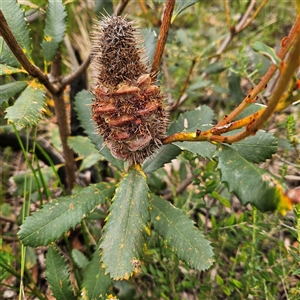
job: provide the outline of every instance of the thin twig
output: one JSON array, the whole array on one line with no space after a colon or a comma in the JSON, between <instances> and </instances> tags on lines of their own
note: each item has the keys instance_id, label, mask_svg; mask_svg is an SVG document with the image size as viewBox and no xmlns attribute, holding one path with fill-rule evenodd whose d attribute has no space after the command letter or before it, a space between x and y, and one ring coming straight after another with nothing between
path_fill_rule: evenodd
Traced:
<instances>
[{"instance_id":1,"label":"thin twig","mask_svg":"<svg viewBox=\"0 0 300 300\"><path fill-rule=\"evenodd\" d=\"M190 176L187 178L177 187L175 195L179 195L184 191L185 191L188 186L192 183L193 177L194 176ZM173 198L174 194L174 193L172 192L170 192L166 194L162 197L167 200L171 200Z\"/></svg>"},{"instance_id":2,"label":"thin twig","mask_svg":"<svg viewBox=\"0 0 300 300\"><path fill-rule=\"evenodd\" d=\"M117 6L114 11L114 15L118 16L122 14L122 13L125 9L127 5L130 0L120 0L119 4Z\"/></svg>"},{"instance_id":3,"label":"thin twig","mask_svg":"<svg viewBox=\"0 0 300 300\"><path fill-rule=\"evenodd\" d=\"M61 84L63 88L64 87L69 84L73 82L76 79L83 73L84 73L88 66L89 66L90 62L90 54L85 60L75 72L65 77L61 80Z\"/></svg>"},{"instance_id":4,"label":"thin twig","mask_svg":"<svg viewBox=\"0 0 300 300\"><path fill-rule=\"evenodd\" d=\"M249 5L245 13L240 21L234 28L230 28L230 31L226 38L223 41L216 53L217 55L213 58L211 59L210 64L212 64L216 62L220 56L220 55L225 49L232 40L235 35L240 32L242 28L246 28L244 25L247 20L250 14L253 9L256 2L256 0L252 0ZM204 77L206 74L201 75ZM250 23L247 25L248 26Z\"/></svg>"},{"instance_id":5,"label":"thin twig","mask_svg":"<svg viewBox=\"0 0 300 300\"><path fill-rule=\"evenodd\" d=\"M186 78L180 93L176 102L171 108L171 110L172 110L176 109L179 105L182 98L188 86L189 81L192 74L192 72L196 64L197 60L197 58L194 58L192 61L191 65Z\"/></svg>"},{"instance_id":6,"label":"thin twig","mask_svg":"<svg viewBox=\"0 0 300 300\"><path fill-rule=\"evenodd\" d=\"M154 55L151 72L153 74L155 74L152 79L155 81L158 73L162 57L167 39L169 30L171 25L171 19L175 4L175 0L166 0L166 5L164 11L163 18L157 43Z\"/></svg>"},{"instance_id":7,"label":"thin twig","mask_svg":"<svg viewBox=\"0 0 300 300\"><path fill-rule=\"evenodd\" d=\"M268 82L273 75L277 69L276 65L272 64L267 72L263 77L257 86L252 90L250 94L246 96L244 100L242 101L238 107L227 116L220 121L216 126L223 126L229 122L233 120L247 107L251 104L256 97L266 86ZM282 45L282 47L279 51L277 55L279 59L283 60L290 47L294 41L294 39L300 23L300 16L298 15L294 24L288 36L285 40L284 45Z\"/></svg>"},{"instance_id":8,"label":"thin twig","mask_svg":"<svg viewBox=\"0 0 300 300\"><path fill-rule=\"evenodd\" d=\"M10 218L0 214L0 220L7 222L14 223L16 222L16 219L14 218Z\"/></svg>"},{"instance_id":9,"label":"thin twig","mask_svg":"<svg viewBox=\"0 0 300 300\"><path fill-rule=\"evenodd\" d=\"M228 3L227 0L223 0L225 11L227 25L230 30L231 27L230 16Z\"/></svg>"}]
</instances>

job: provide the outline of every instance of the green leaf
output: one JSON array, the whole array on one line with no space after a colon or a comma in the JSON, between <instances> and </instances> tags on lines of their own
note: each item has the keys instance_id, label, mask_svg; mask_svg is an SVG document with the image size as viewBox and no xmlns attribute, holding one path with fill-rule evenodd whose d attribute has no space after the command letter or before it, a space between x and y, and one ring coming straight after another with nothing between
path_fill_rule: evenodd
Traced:
<instances>
[{"instance_id":1,"label":"green leaf","mask_svg":"<svg viewBox=\"0 0 300 300\"><path fill-rule=\"evenodd\" d=\"M214 115L213 111L207 106L203 105L195 109L196 110L186 112L180 115L177 120L173 122L170 126L168 130L169 135L173 134L177 132L192 132L198 130L202 130L200 131L206 130L213 126L209 125L212 122ZM177 142L173 143L181 149L189 151L193 153L198 154L204 157L211 159L216 147L212 144L208 142Z\"/></svg>"},{"instance_id":2,"label":"green leaf","mask_svg":"<svg viewBox=\"0 0 300 300\"><path fill-rule=\"evenodd\" d=\"M171 23L173 23L173 22L178 15L184 10L190 6L191 6L200 0L187 0L183 1L181 0L177 0L176 3L177 5L174 11L172 16Z\"/></svg>"},{"instance_id":3,"label":"green leaf","mask_svg":"<svg viewBox=\"0 0 300 300\"><path fill-rule=\"evenodd\" d=\"M276 153L277 149L277 138L273 136L273 134L268 133L264 131L260 130L256 134L236 143L232 144L230 147L237 151L237 152L247 160L253 163L263 162L267 159L272 158L272 154ZM236 131L230 133L235 134L238 132Z\"/></svg>"},{"instance_id":4,"label":"green leaf","mask_svg":"<svg viewBox=\"0 0 300 300\"><path fill-rule=\"evenodd\" d=\"M31 83L22 93L16 101L14 105L6 109L6 114L5 118L7 119L8 123L13 123L18 126L25 127L35 125L41 120L43 116L43 112L45 111L45 101L44 99L45 95L41 85L35 83Z\"/></svg>"},{"instance_id":5,"label":"green leaf","mask_svg":"<svg viewBox=\"0 0 300 300\"><path fill-rule=\"evenodd\" d=\"M190 93L202 88L207 87L210 83L211 85L211 81L205 80L202 79L204 78L198 77L193 84L188 87L187 92L188 93Z\"/></svg>"},{"instance_id":6,"label":"green leaf","mask_svg":"<svg viewBox=\"0 0 300 300\"><path fill-rule=\"evenodd\" d=\"M249 203L255 206L262 211L272 211L276 209L280 202L281 198L275 185L274 181L268 172L255 166L242 157L240 154L230 147L224 145L220 145L216 154L218 161L218 168L221 172L222 178L222 182L225 182L228 186L229 191L234 193L239 199L242 204L245 205Z\"/></svg>"},{"instance_id":7,"label":"green leaf","mask_svg":"<svg viewBox=\"0 0 300 300\"><path fill-rule=\"evenodd\" d=\"M173 250L176 255L190 266L190 267L200 271L209 268L213 262L213 252L209 241L204 238L202 233L194 226L194 222L181 210L175 207L167 201L153 194L151 196L151 222L155 230L162 236L169 247Z\"/></svg>"},{"instance_id":8,"label":"green leaf","mask_svg":"<svg viewBox=\"0 0 300 300\"><path fill-rule=\"evenodd\" d=\"M12 53L10 49L4 41L4 40L0 35L0 63L14 67L21 67L21 65L15 57L13 53Z\"/></svg>"},{"instance_id":9,"label":"green leaf","mask_svg":"<svg viewBox=\"0 0 300 300\"><path fill-rule=\"evenodd\" d=\"M112 197L115 188L110 183L99 183L82 189L78 194L59 198L53 200L49 203L45 204L41 210L26 218L24 223L21 226L18 234L24 245L35 247L42 245L46 245L60 238L63 233L67 232L70 228L74 228L84 218L93 211L96 206L105 203L106 199Z\"/></svg>"},{"instance_id":10,"label":"green leaf","mask_svg":"<svg viewBox=\"0 0 300 300\"><path fill-rule=\"evenodd\" d=\"M94 98L93 94L92 94L85 90L83 90L76 95L75 100L75 108L77 112L80 122L84 130L93 143L97 146L96 147L105 158L108 161L114 166L118 168L120 171L124 170L124 163L123 161L112 156L111 152L108 148L104 146L102 137L96 133L96 125L92 119L91 110L91 106L93 103L92 99Z\"/></svg>"},{"instance_id":11,"label":"green leaf","mask_svg":"<svg viewBox=\"0 0 300 300\"><path fill-rule=\"evenodd\" d=\"M107 300L106 293L107 291L112 284L112 282L109 276L105 275L105 271L100 260L100 251L96 250L87 268L84 273L83 277L83 282L81 288L81 295L83 300L89 300L100 299Z\"/></svg>"},{"instance_id":12,"label":"green leaf","mask_svg":"<svg viewBox=\"0 0 300 300\"><path fill-rule=\"evenodd\" d=\"M154 30L150 28L145 28L147 29L142 29L141 31L144 38L146 51L147 53L147 58L149 62L149 65L151 65L153 60L155 50L158 36Z\"/></svg>"},{"instance_id":13,"label":"green leaf","mask_svg":"<svg viewBox=\"0 0 300 300\"><path fill-rule=\"evenodd\" d=\"M80 136L75 136L73 137L69 137L68 140L68 144L78 155L83 157L84 158L82 163L80 167L80 171L89 168L102 158L95 146L88 137Z\"/></svg>"},{"instance_id":14,"label":"green leaf","mask_svg":"<svg viewBox=\"0 0 300 300\"><path fill-rule=\"evenodd\" d=\"M263 55L271 60L273 64L275 64L278 68L280 65L281 60L278 57L273 49L262 42L258 41L255 41L252 46L253 50Z\"/></svg>"},{"instance_id":15,"label":"green leaf","mask_svg":"<svg viewBox=\"0 0 300 300\"><path fill-rule=\"evenodd\" d=\"M111 278L118 279L127 279L136 271L135 262L141 259L143 252L143 244L145 243L146 235L150 232L148 221L150 220L148 194L149 190L146 181L145 174L138 169L132 168L117 188L109 214L107 218L107 222L104 228L104 233L100 247L103 251L102 255L102 259L106 272L110 274Z\"/></svg>"},{"instance_id":16,"label":"green leaf","mask_svg":"<svg viewBox=\"0 0 300 300\"><path fill-rule=\"evenodd\" d=\"M19 4L18 5L16 0L9 0L11 1L4 0L0 0L0 7L11 30L23 51L29 59L31 56L31 52L30 41L29 30L26 22L24 18L24 13ZM1 59L0 59L1 63L5 62Z\"/></svg>"},{"instance_id":17,"label":"green leaf","mask_svg":"<svg viewBox=\"0 0 300 300\"><path fill-rule=\"evenodd\" d=\"M50 246L47 253L46 258L46 272L45 270L46 277L53 295L57 299L74 300L76 299L72 290L71 285L69 278L69 269L67 265L66 261L56 248L54 246Z\"/></svg>"},{"instance_id":18,"label":"green leaf","mask_svg":"<svg viewBox=\"0 0 300 300\"><path fill-rule=\"evenodd\" d=\"M42 43L42 47L45 60L47 63L51 62L57 53L60 44L63 40L65 34L66 26L66 14L64 5L62 4L62 0L49 0L46 16L46 22L44 32L44 39Z\"/></svg>"},{"instance_id":19,"label":"green leaf","mask_svg":"<svg viewBox=\"0 0 300 300\"><path fill-rule=\"evenodd\" d=\"M153 172L160 168L164 166L164 164L168 163L178 155L182 152L181 151L177 146L170 144L168 145L164 145L157 150L154 154L143 163L143 168L144 172L149 173Z\"/></svg>"},{"instance_id":20,"label":"green leaf","mask_svg":"<svg viewBox=\"0 0 300 300\"><path fill-rule=\"evenodd\" d=\"M7 75L16 74L14 73L19 73L24 72L22 73L27 73L24 69L16 68L12 67L8 65L2 64L0 64L0 76ZM1 93L0 95L1 97Z\"/></svg>"},{"instance_id":21,"label":"green leaf","mask_svg":"<svg viewBox=\"0 0 300 300\"><path fill-rule=\"evenodd\" d=\"M86 269L89 263L89 261L85 255L83 253L76 249L73 249L72 252L72 257L74 261L77 265L79 267L84 270Z\"/></svg>"},{"instance_id":22,"label":"green leaf","mask_svg":"<svg viewBox=\"0 0 300 300\"><path fill-rule=\"evenodd\" d=\"M245 97L244 93L242 92L241 85L241 77L239 74L232 72L230 72L227 78L228 82L228 86L230 93L231 97L236 103L240 103Z\"/></svg>"},{"instance_id":23,"label":"green leaf","mask_svg":"<svg viewBox=\"0 0 300 300\"><path fill-rule=\"evenodd\" d=\"M18 93L24 90L27 86L27 82L23 81L17 81L13 82L6 84L0 86L0 105L5 102L7 102L10 98L14 96Z\"/></svg>"},{"instance_id":24,"label":"green leaf","mask_svg":"<svg viewBox=\"0 0 300 300\"><path fill-rule=\"evenodd\" d=\"M190 132L198 130L196 129L201 129L201 126L209 124L212 122L214 115L213 111L207 106L203 105L204 106L200 106L194 110L190 111L180 114L176 121L173 122L170 126L168 130L168 134L170 135L179 132Z\"/></svg>"}]
</instances>

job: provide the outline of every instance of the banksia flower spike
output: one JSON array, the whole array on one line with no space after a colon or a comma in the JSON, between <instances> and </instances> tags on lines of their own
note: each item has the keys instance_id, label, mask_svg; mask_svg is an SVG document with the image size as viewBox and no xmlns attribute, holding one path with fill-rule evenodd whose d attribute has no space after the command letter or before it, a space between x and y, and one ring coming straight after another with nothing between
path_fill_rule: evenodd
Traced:
<instances>
[{"instance_id":1,"label":"banksia flower spike","mask_svg":"<svg viewBox=\"0 0 300 300\"><path fill-rule=\"evenodd\" d=\"M93 119L97 125L97 131L103 138L106 145L115 157L126 160L130 164L141 163L162 145L161 141L165 136L168 123L168 114L164 105L164 96L156 85L152 83L151 76L143 47L141 45L141 40L132 24L119 16L106 16L100 23L96 25L93 38L92 60L96 73L96 84L94 90L95 99L92 108Z\"/></svg>"}]
</instances>

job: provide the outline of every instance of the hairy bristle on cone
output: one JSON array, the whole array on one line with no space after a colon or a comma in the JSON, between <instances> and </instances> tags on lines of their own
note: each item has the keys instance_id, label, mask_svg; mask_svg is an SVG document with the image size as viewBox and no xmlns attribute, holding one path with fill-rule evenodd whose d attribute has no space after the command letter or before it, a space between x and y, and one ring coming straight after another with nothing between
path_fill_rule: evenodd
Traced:
<instances>
[{"instance_id":1,"label":"hairy bristle on cone","mask_svg":"<svg viewBox=\"0 0 300 300\"><path fill-rule=\"evenodd\" d=\"M164 95L160 92L159 88L152 83L148 65L145 56L145 52L141 44L141 40L133 24L118 16L107 16L95 26L93 41L92 61L96 72L96 85L94 89L95 99L92 108L93 119L96 123L98 132L104 139L105 143L115 157L127 160L130 164L141 163L155 151L161 144L162 139L165 135L168 124L168 115L164 103Z\"/></svg>"}]
</instances>

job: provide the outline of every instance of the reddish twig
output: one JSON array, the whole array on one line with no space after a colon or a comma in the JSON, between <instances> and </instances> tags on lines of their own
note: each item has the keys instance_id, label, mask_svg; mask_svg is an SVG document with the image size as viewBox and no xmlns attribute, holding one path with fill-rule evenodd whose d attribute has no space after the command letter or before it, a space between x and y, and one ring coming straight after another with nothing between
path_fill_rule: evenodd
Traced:
<instances>
[{"instance_id":1,"label":"reddish twig","mask_svg":"<svg viewBox=\"0 0 300 300\"><path fill-rule=\"evenodd\" d=\"M167 40L168 34L171 24L171 19L175 4L175 0L166 0L166 5L164 11L162 23L154 55L152 66L151 73L154 74L153 79L154 82L155 80L158 72L165 46Z\"/></svg>"}]
</instances>

